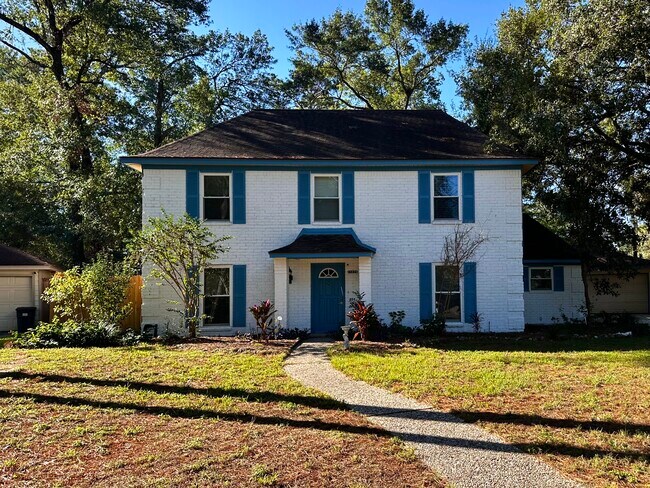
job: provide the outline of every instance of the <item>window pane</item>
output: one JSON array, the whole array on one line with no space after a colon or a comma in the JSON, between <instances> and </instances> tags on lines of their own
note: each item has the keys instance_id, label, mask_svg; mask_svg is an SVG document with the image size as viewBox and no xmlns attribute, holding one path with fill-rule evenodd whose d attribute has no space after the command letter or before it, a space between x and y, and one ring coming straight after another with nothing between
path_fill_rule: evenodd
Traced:
<instances>
[{"instance_id":1,"label":"window pane","mask_svg":"<svg viewBox=\"0 0 650 488\"><path fill-rule=\"evenodd\" d=\"M434 176L434 196L458 196L458 176L454 175L448 176Z\"/></svg>"},{"instance_id":2,"label":"window pane","mask_svg":"<svg viewBox=\"0 0 650 488\"><path fill-rule=\"evenodd\" d=\"M459 282L459 277L458 268L454 266L435 266L435 276L436 290L437 292L456 291L460 291Z\"/></svg>"},{"instance_id":3,"label":"window pane","mask_svg":"<svg viewBox=\"0 0 650 488\"><path fill-rule=\"evenodd\" d=\"M448 219L459 220L459 202L457 197L449 197L439 198L435 197L434 200L434 219Z\"/></svg>"},{"instance_id":4,"label":"window pane","mask_svg":"<svg viewBox=\"0 0 650 488\"><path fill-rule=\"evenodd\" d=\"M204 196L218 196L225 197L229 196L229 176L204 176Z\"/></svg>"},{"instance_id":5,"label":"window pane","mask_svg":"<svg viewBox=\"0 0 650 488\"><path fill-rule=\"evenodd\" d=\"M330 177L314 177L314 189L315 197L338 197L338 177L334 176Z\"/></svg>"},{"instance_id":6,"label":"window pane","mask_svg":"<svg viewBox=\"0 0 650 488\"><path fill-rule=\"evenodd\" d=\"M436 309L439 313L443 313L447 320L454 321L461 321L461 302L459 293L436 293Z\"/></svg>"},{"instance_id":7,"label":"window pane","mask_svg":"<svg viewBox=\"0 0 650 488\"><path fill-rule=\"evenodd\" d=\"M551 279L551 269L549 268L532 268L534 269L530 269L530 274L531 278L536 279L536 278L547 279Z\"/></svg>"},{"instance_id":8,"label":"window pane","mask_svg":"<svg viewBox=\"0 0 650 488\"><path fill-rule=\"evenodd\" d=\"M204 323L212 325L229 325L230 321L230 297L204 297L204 310L203 312L206 316Z\"/></svg>"},{"instance_id":9,"label":"window pane","mask_svg":"<svg viewBox=\"0 0 650 488\"><path fill-rule=\"evenodd\" d=\"M314 199L314 221L339 221L339 199Z\"/></svg>"},{"instance_id":10,"label":"window pane","mask_svg":"<svg viewBox=\"0 0 650 488\"><path fill-rule=\"evenodd\" d=\"M204 273L205 283L205 288L204 295L229 295L229 268L206 268Z\"/></svg>"},{"instance_id":11,"label":"window pane","mask_svg":"<svg viewBox=\"0 0 650 488\"><path fill-rule=\"evenodd\" d=\"M549 291L552 290L552 280L550 279L531 279L531 290L539 291L541 290L545 290Z\"/></svg>"},{"instance_id":12,"label":"window pane","mask_svg":"<svg viewBox=\"0 0 650 488\"><path fill-rule=\"evenodd\" d=\"M230 220L230 202L229 198L203 198L204 206L204 211L203 215L206 220Z\"/></svg>"}]
</instances>

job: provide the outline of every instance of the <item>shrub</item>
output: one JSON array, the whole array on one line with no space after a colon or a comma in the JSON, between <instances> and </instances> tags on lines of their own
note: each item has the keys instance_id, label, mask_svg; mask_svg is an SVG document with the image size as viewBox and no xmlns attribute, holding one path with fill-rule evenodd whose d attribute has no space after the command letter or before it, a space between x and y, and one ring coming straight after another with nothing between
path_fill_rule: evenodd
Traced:
<instances>
[{"instance_id":1,"label":"shrub","mask_svg":"<svg viewBox=\"0 0 650 488\"><path fill-rule=\"evenodd\" d=\"M434 313L430 319L421 321L421 327L419 330L420 334L426 337L433 337L440 336L444 334L446 329L446 319L443 313Z\"/></svg>"},{"instance_id":2,"label":"shrub","mask_svg":"<svg viewBox=\"0 0 650 488\"><path fill-rule=\"evenodd\" d=\"M14 343L16 347L31 348L76 347L98 347L135 345L141 339L130 330L122 332L119 327L108 322L96 321L79 322L74 320L55 320L50 323L43 323L21 335L15 334Z\"/></svg>"},{"instance_id":3,"label":"shrub","mask_svg":"<svg viewBox=\"0 0 650 488\"><path fill-rule=\"evenodd\" d=\"M373 326L377 328L381 326L381 323L374 309L373 304L366 304L364 300L364 293L355 292L355 297L350 300L350 306L351 310L347 315L350 319L356 323L358 330L354 337L360 336L362 340L368 340L368 329Z\"/></svg>"},{"instance_id":4,"label":"shrub","mask_svg":"<svg viewBox=\"0 0 650 488\"><path fill-rule=\"evenodd\" d=\"M268 299L263 301L258 305L250 306L249 310L255 319L257 327L260 331L262 339L268 341L270 332L271 325L273 321L273 316L276 312L273 303Z\"/></svg>"},{"instance_id":5,"label":"shrub","mask_svg":"<svg viewBox=\"0 0 650 488\"><path fill-rule=\"evenodd\" d=\"M483 315L477 312L473 312L470 316L470 322L472 325L473 331L478 334L481 330Z\"/></svg>"},{"instance_id":6,"label":"shrub","mask_svg":"<svg viewBox=\"0 0 650 488\"><path fill-rule=\"evenodd\" d=\"M99 256L94 262L82 268L75 267L61 273L57 273L51 280L49 286L43 294L43 299L52 304L55 315L60 321L67 321L71 320L80 324L88 321L96 323L118 323L131 312L131 305L126 302L128 286L132 273L132 269L122 263L116 262L105 256Z\"/></svg>"}]
</instances>

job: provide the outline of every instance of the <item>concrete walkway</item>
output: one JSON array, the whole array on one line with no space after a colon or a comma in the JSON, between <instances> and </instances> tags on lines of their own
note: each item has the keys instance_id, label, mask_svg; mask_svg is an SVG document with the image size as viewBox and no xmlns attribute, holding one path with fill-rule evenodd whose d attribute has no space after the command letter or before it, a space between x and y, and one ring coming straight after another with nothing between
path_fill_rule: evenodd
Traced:
<instances>
[{"instance_id":1,"label":"concrete walkway","mask_svg":"<svg viewBox=\"0 0 650 488\"><path fill-rule=\"evenodd\" d=\"M289 375L307 386L317 389L346 404L352 409L366 416L369 421L400 437L414 449L423 462L439 473L456 487L543 488L579 487L580 485L563 477L559 472L532 456L522 452L498 437L476 426L464 422L455 416L437 411L426 405L400 395L351 379L333 368L324 351L333 343L324 341L307 341L300 345L286 360L284 368Z\"/></svg>"}]
</instances>

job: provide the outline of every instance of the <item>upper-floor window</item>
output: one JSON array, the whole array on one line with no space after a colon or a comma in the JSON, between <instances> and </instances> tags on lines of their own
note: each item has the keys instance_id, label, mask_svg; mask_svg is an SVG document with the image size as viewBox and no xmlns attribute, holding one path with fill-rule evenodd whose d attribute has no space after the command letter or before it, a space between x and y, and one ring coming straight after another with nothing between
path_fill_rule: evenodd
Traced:
<instances>
[{"instance_id":1,"label":"upper-floor window","mask_svg":"<svg viewBox=\"0 0 650 488\"><path fill-rule=\"evenodd\" d=\"M433 210L432 214L434 221L458 221L460 218L460 174L432 174L433 184L432 200Z\"/></svg>"},{"instance_id":2,"label":"upper-floor window","mask_svg":"<svg viewBox=\"0 0 650 488\"><path fill-rule=\"evenodd\" d=\"M459 269L455 266L439 265L435 265L435 269L434 282L436 311L444 315L447 320L451 322L461 322L461 300L460 277Z\"/></svg>"},{"instance_id":3,"label":"upper-floor window","mask_svg":"<svg viewBox=\"0 0 650 488\"><path fill-rule=\"evenodd\" d=\"M538 268L529 268L529 281L530 279L529 288L532 291L553 291L553 273L551 267L540 267Z\"/></svg>"},{"instance_id":4,"label":"upper-floor window","mask_svg":"<svg viewBox=\"0 0 650 488\"><path fill-rule=\"evenodd\" d=\"M231 221L231 183L229 174L203 174L203 180L202 203L202 216L204 220L223 221Z\"/></svg>"},{"instance_id":5,"label":"upper-floor window","mask_svg":"<svg viewBox=\"0 0 650 488\"><path fill-rule=\"evenodd\" d=\"M341 214L341 180L339 175L313 175L313 222L339 223Z\"/></svg>"}]
</instances>

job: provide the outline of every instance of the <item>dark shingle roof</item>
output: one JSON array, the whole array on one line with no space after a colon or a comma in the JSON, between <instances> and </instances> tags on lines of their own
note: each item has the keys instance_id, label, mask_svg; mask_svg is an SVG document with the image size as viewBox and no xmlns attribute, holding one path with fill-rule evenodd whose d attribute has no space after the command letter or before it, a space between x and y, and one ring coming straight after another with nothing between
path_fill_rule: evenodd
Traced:
<instances>
[{"instance_id":1,"label":"dark shingle roof","mask_svg":"<svg viewBox=\"0 0 650 488\"><path fill-rule=\"evenodd\" d=\"M370 160L511 159L522 157L514 152L504 148L489 154L485 147L487 136L439 110L413 110L401 111L379 110L255 110L185 138L128 159L141 157L180 158L299 160Z\"/></svg>"},{"instance_id":2,"label":"dark shingle roof","mask_svg":"<svg viewBox=\"0 0 650 488\"><path fill-rule=\"evenodd\" d=\"M577 250L552 231L525 213L523 216L523 257L524 261L529 260L579 260L579 254Z\"/></svg>"},{"instance_id":3,"label":"dark shingle roof","mask_svg":"<svg viewBox=\"0 0 650 488\"><path fill-rule=\"evenodd\" d=\"M54 268L52 265L36 257L18 249L0 244L0 266L48 266Z\"/></svg>"},{"instance_id":4,"label":"dark shingle roof","mask_svg":"<svg viewBox=\"0 0 650 488\"><path fill-rule=\"evenodd\" d=\"M270 251L269 254L272 257L279 255L307 255L330 254L349 254L366 255L375 253L375 249L359 241L353 232L342 229L340 233L318 233L317 229L311 230L303 230L297 238L289 245Z\"/></svg>"}]
</instances>

